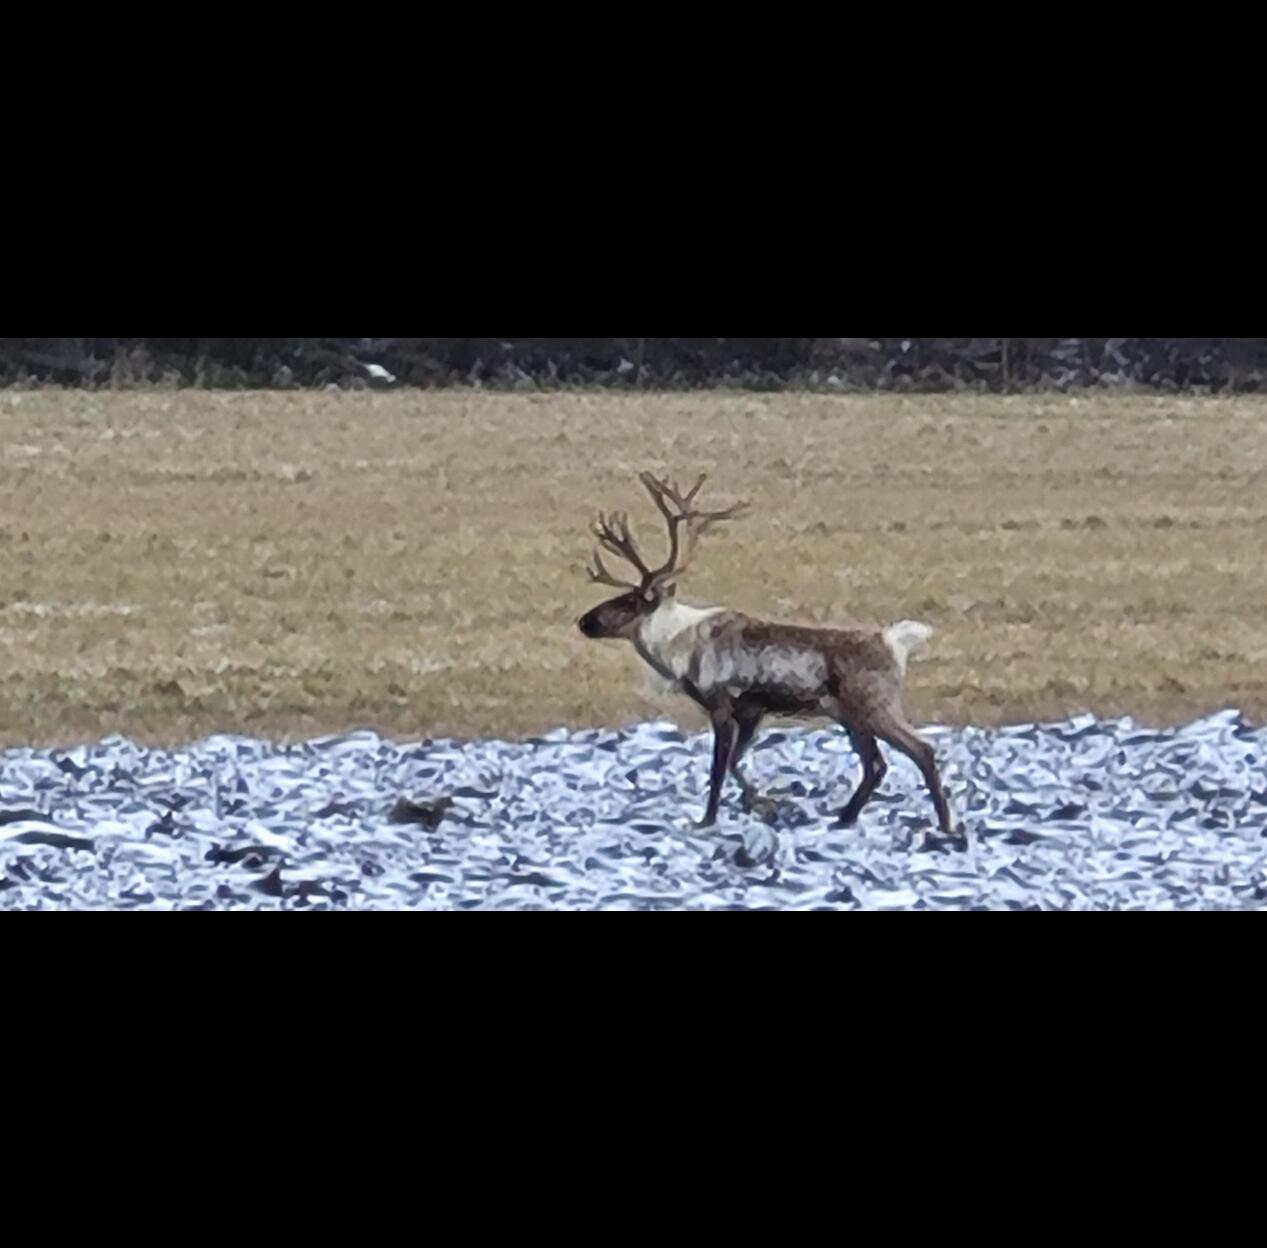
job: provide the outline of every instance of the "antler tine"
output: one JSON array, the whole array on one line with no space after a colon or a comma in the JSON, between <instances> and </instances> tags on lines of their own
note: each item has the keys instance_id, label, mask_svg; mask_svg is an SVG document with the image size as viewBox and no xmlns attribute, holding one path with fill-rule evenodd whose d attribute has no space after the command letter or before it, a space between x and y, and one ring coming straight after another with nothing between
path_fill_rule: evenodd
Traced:
<instances>
[{"instance_id":1,"label":"antler tine","mask_svg":"<svg viewBox=\"0 0 1267 1248\"><path fill-rule=\"evenodd\" d=\"M634 589L639 588L631 582L621 580L615 577L604 565L598 552L596 551L592 555L594 566L586 569L588 575L591 582L610 586L615 588Z\"/></svg>"},{"instance_id":2,"label":"antler tine","mask_svg":"<svg viewBox=\"0 0 1267 1248\"><path fill-rule=\"evenodd\" d=\"M667 498L678 507L680 514L677 518L692 520L720 520L733 518L750 505L745 501L737 503L728 508L715 511L702 511L693 507L694 501L707 478L707 474L701 474L688 492L684 496L678 486L658 479L646 471L639 476L662 512L669 516L663 501Z\"/></svg>"},{"instance_id":3,"label":"antler tine","mask_svg":"<svg viewBox=\"0 0 1267 1248\"><path fill-rule=\"evenodd\" d=\"M630 530L626 513L614 513L610 515L600 512L593 526L593 533L604 549L631 564L645 580L650 574L638 551ZM595 556L603 575L608 578L605 583L627 588L636 588L631 583L619 581L606 572L596 552Z\"/></svg>"},{"instance_id":4,"label":"antler tine","mask_svg":"<svg viewBox=\"0 0 1267 1248\"><path fill-rule=\"evenodd\" d=\"M752 504L747 500L742 500L727 508L715 511L692 513L692 519L698 519L703 522L697 527L700 534L704 533L716 522L743 517L749 510Z\"/></svg>"}]
</instances>

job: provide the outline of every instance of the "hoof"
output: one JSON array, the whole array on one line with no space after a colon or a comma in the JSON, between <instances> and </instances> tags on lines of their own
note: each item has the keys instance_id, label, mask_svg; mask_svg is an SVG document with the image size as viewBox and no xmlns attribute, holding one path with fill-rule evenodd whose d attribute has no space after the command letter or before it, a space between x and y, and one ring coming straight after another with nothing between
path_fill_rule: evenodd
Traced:
<instances>
[{"instance_id":1,"label":"hoof","mask_svg":"<svg viewBox=\"0 0 1267 1248\"><path fill-rule=\"evenodd\" d=\"M928 830L924 837L923 852L966 852L969 847L968 837L965 829L960 828L954 831L948 832Z\"/></svg>"},{"instance_id":2,"label":"hoof","mask_svg":"<svg viewBox=\"0 0 1267 1248\"><path fill-rule=\"evenodd\" d=\"M756 815L763 820L769 821L776 818L783 804L776 798L771 796L754 795L750 797L746 794L741 805L745 812Z\"/></svg>"}]
</instances>

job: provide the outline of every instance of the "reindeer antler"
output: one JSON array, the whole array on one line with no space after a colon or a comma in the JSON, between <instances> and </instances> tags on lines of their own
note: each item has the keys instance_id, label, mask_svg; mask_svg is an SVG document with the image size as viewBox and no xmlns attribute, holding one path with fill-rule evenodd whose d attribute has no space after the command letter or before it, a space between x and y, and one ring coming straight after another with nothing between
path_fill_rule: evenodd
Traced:
<instances>
[{"instance_id":1,"label":"reindeer antler","mask_svg":"<svg viewBox=\"0 0 1267 1248\"><path fill-rule=\"evenodd\" d=\"M593 558L593 566L586 569L591 581L617 588L646 590L685 570L699 537L715 523L737 517L749 507L746 501L721 510L705 511L695 509L694 500L707 478L703 473L685 495L676 485L660 480L648 472L641 472L640 479L665 519L669 533L669 552L666 562L654 570L649 569L640 554L630 531L626 513L599 514L592 530L602 548L631 564L640 575L640 583L621 580L609 572L596 549ZM687 540L684 552L680 532L686 524Z\"/></svg>"},{"instance_id":2,"label":"reindeer antler","mask_svg":"<svg viewBox=\"0 0 1267 1248\"><path fill-rule=\"evenodd\" d=\"M685 570L693 556L698 539L715 523L739 517L750 505L744 500L722 510L705 511L695 508L694 501L708 475L701 474L692 487L684 496L678 486L657 478L649 472L641 472L640 479L664 517L669 530L670 549L666 563L648 575L647 586L654 585ZM687 544L684 552L681 546L680 533L683 522L687 527Z\"/></svg>"}]
</instances>

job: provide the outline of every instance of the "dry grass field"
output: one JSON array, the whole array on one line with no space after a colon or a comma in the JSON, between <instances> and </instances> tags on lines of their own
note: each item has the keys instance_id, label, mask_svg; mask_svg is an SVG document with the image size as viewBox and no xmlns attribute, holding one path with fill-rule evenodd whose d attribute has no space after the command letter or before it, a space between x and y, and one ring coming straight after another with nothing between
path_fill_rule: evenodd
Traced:
<instances>
[{"instance_id":1,"label":"dry grass field","mask_svg":"<svg viewBox=\"0 0 1267 1248\"><path fill-rule=\"evenodd\" d=\"M1082 709L1164 723L1235 705L1260 722L1267 714L1267 402L1134 396L852 397L729 394L512 396L476 393L0 392L0 740L61 745L114 732L165 743L223 730L292 738L365 725L397 737L526 735L560 725L614 724L668 712L689 728L703 723L688 706L648 700L629 648L584 641L573 620L603 593L584 580L588 522L596 508L627 508L653 555L661 549L658 518L634 480L640 468L712 475L706 498L754 500L753 516L706 537L681 597L806 622L875 626L913 615L939 631L909 671L907 706L915 721L992 723L1063 716Z\"/></svg>"}]
</instances>

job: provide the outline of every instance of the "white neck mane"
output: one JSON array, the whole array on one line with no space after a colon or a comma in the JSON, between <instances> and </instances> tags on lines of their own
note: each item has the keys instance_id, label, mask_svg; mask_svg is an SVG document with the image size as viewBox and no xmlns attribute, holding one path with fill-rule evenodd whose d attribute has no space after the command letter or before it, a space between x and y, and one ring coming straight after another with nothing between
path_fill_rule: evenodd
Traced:
<instances>
[{"instance_id":1,"label":"white neck mane","mask_svg":"<svg viewBox=\"0 0 1267 1248\"><path fill-rule=\"evenodd\" d=\"M675 598L666 598L652 614L644 618L638 629L637 647L654 661L654 667L640 655L641 665L652 691L658 695L678 691L678 682L688 671L693 648L691 633L696 626L723 611L720 607L698 608L679 603ZM666 672L671 673L674 679L667 678Z\"/></svg>"}]
</instances>

